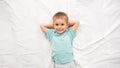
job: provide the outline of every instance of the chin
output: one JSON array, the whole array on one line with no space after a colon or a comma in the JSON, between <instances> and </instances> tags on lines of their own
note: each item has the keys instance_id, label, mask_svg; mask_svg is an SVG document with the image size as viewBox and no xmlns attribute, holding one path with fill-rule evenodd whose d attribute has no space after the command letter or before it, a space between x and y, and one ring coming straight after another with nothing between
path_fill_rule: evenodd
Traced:
<instances>
[{"instance_id":1,"label":"chin","mask_svg":"<svg viewBox=\"0 0 120 68\"><path fill-rule=\"evenodd\" d=\"M62 31L60 32L56 32L60 34L61 34L65 32L66 31Z\"/></svg>"}]
</instances>

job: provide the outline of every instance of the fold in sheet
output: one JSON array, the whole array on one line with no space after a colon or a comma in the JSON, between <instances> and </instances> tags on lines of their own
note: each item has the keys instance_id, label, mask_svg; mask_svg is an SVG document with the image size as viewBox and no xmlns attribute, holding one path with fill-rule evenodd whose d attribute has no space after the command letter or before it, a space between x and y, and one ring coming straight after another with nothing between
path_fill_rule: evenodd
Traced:
<instances>
[{"instance_id":1,"label":"fold in sheet","mask_svg":"<svg viewBox=\"0 0 120 68\"><path fill-rule=\"evenodd\" d=\"M75 59L77 67L78 68L119 68L120 66L120 14L120 1L118 0L66 0L17 0L0 0L0 68L53 68L54 64L51 60L51 52L50 45L48 41L45 37L39 26L40 26L41 23L51 23L53 14L59 11L63 11L67 13L69 17L69 21L74 20L79 20L80 24L78 30L77 29L77 34L73 42L73 47Z\"/></svg>"}]
</instances>

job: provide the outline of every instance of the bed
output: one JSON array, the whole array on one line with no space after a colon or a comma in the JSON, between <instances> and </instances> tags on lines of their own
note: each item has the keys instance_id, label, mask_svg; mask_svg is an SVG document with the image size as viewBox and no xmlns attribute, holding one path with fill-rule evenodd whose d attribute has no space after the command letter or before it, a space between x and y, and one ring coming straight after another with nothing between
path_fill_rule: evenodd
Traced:
<instances>
[{"instance_id":1,"label":"bed","mask_svg":"<svg viewBox=\"0 0 120 68\"><path fill-rule=\"evenodd\" d=\"M75 61L77 68L120 68L120 0L0 0L0 68L53 68L54 64L51 60L51 52L50 45L48 41L43 33L40 28L40 24L43 23L51 23L53 14L59 11L63 11L67 13L69 17L69 21L75 20L79 20L80 22L79 28L78 28L76 36L73 42L73 49L74 53Z\"/></svg>"}]
</instances>

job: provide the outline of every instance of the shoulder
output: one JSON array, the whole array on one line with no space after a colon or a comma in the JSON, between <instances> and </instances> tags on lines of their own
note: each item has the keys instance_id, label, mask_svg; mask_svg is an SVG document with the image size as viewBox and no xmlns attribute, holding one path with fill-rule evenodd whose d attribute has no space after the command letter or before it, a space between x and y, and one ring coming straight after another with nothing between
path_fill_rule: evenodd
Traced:
<instances>
[{"instance_id":1,"label":"shoulder","mask_svg":"<svg viewBox=\"0 0 120 68\"><path fill-rule=\"evenodd\" d=\"M45 34L46 38L50 41L52 37L54 34L54 29L47 29Z\"/></svg>"},{"instance_id":2,"label":"shoulder","mask_svg":"<svg viewBox=\"0 0 120 68\"><path fill-rule=\"evenodd\" d=\"M71 27L67 29L67 31L68 35L72 38L76 36L76 33Z\"/></svg>"},{"instance_id":3,"label":"shoulder","mask_svg":"<svg viewBox=\"0 0 120 68\"><path fill-rule=\"evenodd\" d=\"M47 29L45 33L46 34L53 33L54 31L54 29Z\"/></svg>"},{"instance_id":4,"label":"shoulder","mask_svg":"<svg viewBox=\"0 0 120 68\"><path fill-rule=\"evenodd\" d=\"M73 28L72 27L71 27L66 30L69 32L77 33L73 30Z\"/></svg>"}]
</instances>

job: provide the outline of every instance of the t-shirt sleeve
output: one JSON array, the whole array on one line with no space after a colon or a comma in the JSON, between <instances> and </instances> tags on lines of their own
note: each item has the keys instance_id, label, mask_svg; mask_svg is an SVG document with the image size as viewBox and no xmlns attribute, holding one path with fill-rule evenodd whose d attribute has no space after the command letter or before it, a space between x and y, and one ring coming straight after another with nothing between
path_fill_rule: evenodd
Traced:
<instances>
[{"instance_id":1,"label":"t-shirt sleeve","mask_svg":"<svg viewBox=\"0 0 120 68\"><path fill-rule=\"evenodd\" d=\"M69 28L69 34L72 41L73 41L74 37L75 39L76 33L77 32L74 32L72 28Z\"/></svg>"},{"instance_id":2,"label":"t-shirt sleeve","mask_svg":"<svg viewBox=\"0 0 120 68\"><path fill-rule=\"evenodd\" d=\"M50 41L53 34L53 29L47 29L46 34L45 32L45 37Z\"/></svg>"}]
</instances>

